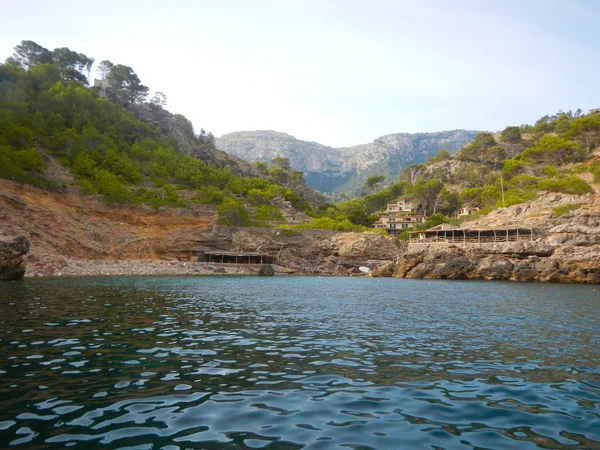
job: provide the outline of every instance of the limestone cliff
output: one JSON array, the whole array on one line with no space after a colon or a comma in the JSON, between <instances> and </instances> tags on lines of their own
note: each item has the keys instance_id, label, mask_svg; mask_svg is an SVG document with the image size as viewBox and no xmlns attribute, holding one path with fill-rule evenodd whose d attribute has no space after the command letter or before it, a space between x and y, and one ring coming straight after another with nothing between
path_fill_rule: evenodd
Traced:
<instances>
[{"instance_id":1,"label":"limestone cliff","mask_svg":"<svg viewBox=\"0 0 600 450\"><path fill-rule=\"evenodd\" d=\"M216 147L247 161L268 161L277 156L289 158L292 168L304 172L308 186L330 194L334 190L340 192L357 192L369 175L381 174L396 179L401 168L412 164L424 162L427 157L434 155L444 148L452 153L473 140L478 131L454 130L433 133L400 133L387 135L376 139L372 143L342 148L335 148L312 142L299 140L287 134L273 131L243 131L226 134L216 140Z\"/></svg>"}]
</instances>

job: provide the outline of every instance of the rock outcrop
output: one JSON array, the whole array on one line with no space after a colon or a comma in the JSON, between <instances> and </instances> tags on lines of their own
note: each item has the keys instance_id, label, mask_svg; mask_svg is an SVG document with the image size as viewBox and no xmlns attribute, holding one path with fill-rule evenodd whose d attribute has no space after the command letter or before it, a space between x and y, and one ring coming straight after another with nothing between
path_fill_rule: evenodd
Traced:
<instances>
[{"instance_id":1,"label":"rock outcrop","mask_svg":"<svg viewBox=\"0 0 600 450\"><path fill-rule=\"evenodd\" d=\"M501 209L475 222L467 223L470 228L517 227L528 227L537 228L536 238L531 241L474 244L450 243L410 243L406 252L399 257L393 271L393 276L407 278L506 280L590 283L600 283L600 205L596 195L576 196L547 194L532 202ZM576 205L579 209L557 216L554 208L567 205Z\"/></svg>"},{"instance_id":2,"label":"rock outcrop","mask_svg":"<svg viewBox=\"0 0 600 450\"><path fill-rule=\"evenodd\" d=\"M23 265L24 257L29 251L29 242L27 238L22 236L11 237L0 235L0 281L5 280L17 280L23 278L26 271Z\"/></svg>"},{"instance_id":3,"label":"rock outcrop","mask_svg":"<svg viewBox=\"0 0 600 450\"><path fill-rule=\"evenodd\" d=\"M296 235L289 235L277 229L257 228L215 227L213 231L215 242L220 242L221 248L264 253L275 257L278 264L286 267L297 273L308 274L347 275L360 273L359 267L363 266L374 268L393 260L399 253L396 239L372 233L343 233L327 230L304 230Z\"/></svg>"},{"instance_id":4,"label":"rock outcrop","mask_svg":"<svg viewBox=\"0 0 600 450\"><path fill-rule=\"evenodd\" d=\"M262 266L261 264L258 274L260 276L273 276L275 275L275 271L273 267L269 264L263 264Z\"/></svg>"}]
</instances>

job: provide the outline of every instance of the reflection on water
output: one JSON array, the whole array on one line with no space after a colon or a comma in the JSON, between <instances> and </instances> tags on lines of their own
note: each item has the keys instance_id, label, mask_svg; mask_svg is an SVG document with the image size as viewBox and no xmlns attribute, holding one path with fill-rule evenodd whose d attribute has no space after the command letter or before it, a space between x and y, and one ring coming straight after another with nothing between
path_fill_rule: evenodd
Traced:
<instances>
[{"instance_id":1,"label":"reflection on water","mask_svg":"<svg viewBox=\"0 0 600 450\"><path fill-rule=\"evenodd\" d=\"M540 448L600 448L600 289L588 286L510 283L444 282L358 278L106 278L35 280L0 284L0 447L48 448L89 447L152 449L215 448L311 449L464 448L517 449Z\"/></svg>"}]
</instances>

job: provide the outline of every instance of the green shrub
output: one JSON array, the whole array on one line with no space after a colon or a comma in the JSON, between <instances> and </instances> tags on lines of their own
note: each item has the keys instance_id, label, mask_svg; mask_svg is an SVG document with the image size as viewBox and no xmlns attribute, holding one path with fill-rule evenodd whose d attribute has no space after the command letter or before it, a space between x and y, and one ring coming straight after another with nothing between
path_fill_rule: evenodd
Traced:
<instances>
[{"instance_id":1,"label":"green shrub","mask_svg":"<svg viewBox=\"0 0 600 450\"><path fill-rule=\"evenodd\" d=\"M259 205L268 205L273 196L266 192L260 189L250 189L246 194L246 198L250 204L258 206Z\"/></svg>"},{"instance_id":2,"label":"green shrub","mask_svg":"<svg viewBox=\"0 0 600 450\"><path fill-rule=\"evenodd\" d=\"M515 126L508 126L502 131L501 136L501 140L505 142L516 142L521 140L521 131L519 127Z\"/></svg>"},{"instance_id":3,"label":"green shrub","mask_svg":"<svg viewBox=\"0 0 600 450\"><path fill-rule=\"evenodd\" d=\"M593 181L596 183L600 182L600 161L595 160L591 163L590 167L590 171L594 177Z\"/></svg>"},{"instance_id":4,"label":"green shrub","mask_svg":"<svg viewBox=\"0 0 600 450\"><path fill-rule=\"evenodd\" d=\"M241 226L250 226L249 214L245 206L240 202L231 198L226 198L218 208L218 216L217 223L218 225Z\"/></svg>"},{"instance_id":5,"label":"green shrub","mask_svg":"<svg viewBox=\"0 0 600 450\"><path fill-rule=\"evenodd\" d=\"M553 211L556 217L560 217L568 212L580 209L581 208L581 204L565 204L567 205L560 206L553 209Z\"/></svg>"},{"instance_id":6,"label":"green shrub","mask_svg":"<svg viewBox=\"0 0 600 450\"><path fill-rule=\"evenodd\" d=\"M110 202L121 203L131 200L127 187L125 186L117 176L103 169L99 169L95 174L91 182L98 193L103 195L106 200Z\"/></svg>"},{"instance_id":7,"label":"green shrub","mask_svg":"<svg viewBox=\"0 0 600 450\"><path fill-rule=\"evenodd\" d=\"M410 236L410 232L408 231L403 231L403 232L396 236L399 241L405 241L409 240Z\"/></svg>"},{"instance_id":8,"label":"green shrub","mask_svg":"<svg viewBox=\"0 0 600 450\"><path fill-rule=\"evenodd\" d=\"M521 160L537 164L550 164L557 165L580 160L584 156L585 152L580 149L579 145L575 142L552 135L546 134L539 139L535 144L527 149L520 155Z\"/></svg>"},{"instance_id":9,"label":"green shrub","mask_svg":"<svg viewBox=\"0 0 600 450\"><path fill-rule=\"evenodd\" d=\"M279 209L273 206L269 205L261 205L257 210L255 217L256 220L281 221L285 221Z\"/></svg>"},{"instance_id":10,"label":"green shrub","mask_svg":"<svg viewBox=\"0 0 600 450\"><path fill-rule=\"evenodd\" d=\"M328 217L323 217L312 219L309 223L296 225L293 227L296 229L320 229L333 230L343 232L362 232L367 230L367 227L352 224L348 219L338 220L333 219Z\"/></svg>"},{"instance_id":11,"label":"green shrub","mask_svg":"<svg viewBox=\"0 0 600 450\"><path fill-rule=\"evenodd\" d=\"M556 179L557 178L540 181L537 185L538 189L547 191L578 195L582 195L591 192L592 188L585 181L578 177L574 176L567 176L567 177Z\"/></svg>"},{"instance_id":12,"label":"green shrub","mask_svg":"<svg viewBox=\"0 0 600 450\"><path fill-rule=\"evenodd\" d=\"M212 186L205 186L197 190L195 197L194 196L193 202L203 204L221 204L225 198L225 196L221 190Z\"/></svg>"},{"instance_id":13,"label":"green shrub","mask_svg":"<svg viewBox=\"0 0 600 450\"><path fill-rule=\"evenodd\" d=\"M557 171L556 167L549 165L543 167L542 172L546 177L553 177L557 175L558 173L558 169Z\"/></svg>"}]
</instances>

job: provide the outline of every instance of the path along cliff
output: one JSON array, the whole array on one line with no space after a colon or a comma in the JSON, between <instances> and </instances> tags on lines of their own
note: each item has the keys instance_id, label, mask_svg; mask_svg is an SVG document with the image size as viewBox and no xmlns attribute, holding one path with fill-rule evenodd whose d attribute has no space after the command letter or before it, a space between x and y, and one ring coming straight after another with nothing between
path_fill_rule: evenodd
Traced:
<instances>
[{"instance_id":1,"label":"path along cliff","mask_svg":"<svg viewBox=\"0 0 600 450\"><path fill-rule=\"evenodd\" d=\"M391 276L405 278L545 281L554 282L600 283L600 201L597 195L574 196L558 194L547 194L534 201L497 210L478 220L464 224L465 229L488 229L529 227L535 229L534 239L511 242L479 243L443 242L420 242L416 240L408 244L407 250L394 261L373 272L372 276Z\"/></svg>"}]
</instances>

